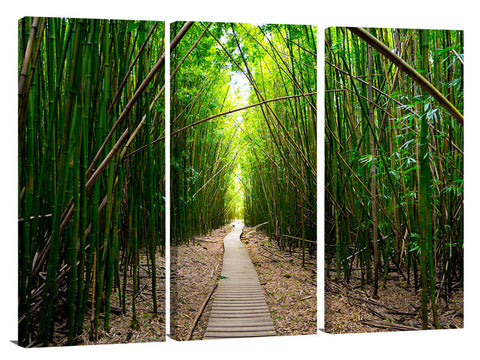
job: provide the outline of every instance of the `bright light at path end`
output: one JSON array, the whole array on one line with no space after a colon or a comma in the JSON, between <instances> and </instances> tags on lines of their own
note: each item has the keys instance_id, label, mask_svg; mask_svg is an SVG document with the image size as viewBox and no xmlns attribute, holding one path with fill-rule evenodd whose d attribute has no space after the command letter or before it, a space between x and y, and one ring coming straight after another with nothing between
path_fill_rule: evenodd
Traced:
<instances>
[{"instance_id":1,"label":"bright light at path end","mask_svg":"<svg viewBox=\"0 0 480 360\"><path fill-rule=\"evenodd\" d=\"M231 76L230 85L235 94L239 93L238 94L240 98L240 102L239 106L246 106L248 102L248 98L250 94L250 85L243 73L239 72L233 72Z\"/></svg>"}]
</instances>

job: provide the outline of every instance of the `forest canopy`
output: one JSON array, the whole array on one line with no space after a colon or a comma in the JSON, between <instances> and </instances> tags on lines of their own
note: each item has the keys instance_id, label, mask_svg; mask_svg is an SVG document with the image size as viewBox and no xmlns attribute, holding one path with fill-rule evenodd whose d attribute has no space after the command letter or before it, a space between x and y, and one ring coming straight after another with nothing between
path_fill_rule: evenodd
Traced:
<instances>
[{"instance_id":1,"label":"forest canopy","mask_svg":"<svg viewBox=\"0 0 480 360\"><path fill-rule=\"evenodd\" d=\"M218 227L235 218L243 219L248 225L266 223L265 230L281 248L304 246L314 252L316 241L316 32L315 26L295 25L259 25L223 23L194 23L185 38L172 54L171 120L172 132L171 148L172 220L171 232L173 243L185 242L199 234ZM172 25L172 38L183 24L176 23Z\"/></svg>"}]
</instances>

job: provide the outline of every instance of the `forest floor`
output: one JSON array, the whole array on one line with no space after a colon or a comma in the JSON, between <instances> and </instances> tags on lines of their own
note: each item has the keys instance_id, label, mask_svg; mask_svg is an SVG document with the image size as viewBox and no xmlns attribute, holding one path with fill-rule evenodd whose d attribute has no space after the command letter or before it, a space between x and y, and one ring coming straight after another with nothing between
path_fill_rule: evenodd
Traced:
<instances>
[{"instance_id":1,"label":"forest floor","mask_svg":"<svg viewBox=\"0 0 480 360\"><path fill-rule=\"evenodd\" d=\"M205 333L214 296L210 298L203 312L201 312L201 307L216 284L221 273L223 256L223 238L234 228L229 225L213 230L209 235L196 237L190 245L171 246L171 290L170 323L171 337L176 340L188 340L189 333L197 314L201 313L191 339L202 339Z\"/></svg>"},{"instance_id":2,"label":"forest floor","mask_svg":"<svg viewBox=\"0 0 480 360\"><path fill-rule=\"evenodd\" d=\"M84 332L76 338L75 345L111 344L151 342L165 341L165 314L166 310L165 303L165 257L157 253L156 258L156 268L157 276L156 281L157 311L158 315L153 318L153 307L151 278L147 269L147 259L145 254L140 254L139 283L139 287L140 291L136 294L136 300L135 305L138 324L138 329L132 329L132 312L133 280L131 276L128 276L126 291L126 314L123 314L118 296L118 288L114 288L111 297L110 331L106 332L103 327L104 320L104 316L100 314L100 324L96 334L93 333L90 318L90 311L86 312L84 324ZM66 344L66 324L59 328L54 337L53 346L60 346ZM123 273L119 274L123 279Z\"/></svg>"},{"instance_id":3,"label":"forest floor","mask_svg":"<svg viewBox=\"0 0 480 360\"><path fill-rule=\"evenodd\" d=\"M277 335L304 335L317 333L317 268L316 257L310 257L306 251L305 258L305 267L302 266L302 253L300 249L291 253L279 250L263 232L252 231L250 227L245 227L241 239L248 251L266 295L266 301L276 329Z\"/></svg>"},{"instance_id":4,"label":"forest floor","mask_svg":"<svg viewBox=\"0 0 480 360\"><path fill-rule=\"evenodd\" d=\"M306 256L306 267L302 267L301 253L295 252L291 254L280 251L270 243L267 236L248 227L244 227L241 239L249 252L250 258L255 267L264 291L277 334L284 335L315 334L317 328L316 321L317 317L316 308L316 259ZM217 283L222 270L223 252L223 239L233 228L229 225L219 229L212 231L210 235L196 238L192 244L172 247L171 288L171 335L174 340L188 340L192 325L213 288ZM212 304L215 297L215 291L200 316L191 337L194 340L202 339L207 327Z\"/></svg>"},{"instance_id":5,"label":"forest floor","mask_svg":"<svg viewBox=\"0 0 480 360\"><path fill-rule=\"evenodd\" d=\"M381 285L383 280L379 280L378 299L372 298L373 287L369 285L361 285L360 270L353 270L349 284L344 280L335 280L336 272L335 268L330 268L330 278L325 277L325 331L329 333L355 333L416 330L422 329L421 309L421 299L420 292L416 292L413 285L409 286L403 278L393 273L388 276L385 289ZM452 294L447 303L441 297L437 303L437 311L441 328L446 329L454 329L463 328L463 289L459 287L454 289ZM429 310L429 328L433 329L433 316Z\"/></svg>"}]
</instances>

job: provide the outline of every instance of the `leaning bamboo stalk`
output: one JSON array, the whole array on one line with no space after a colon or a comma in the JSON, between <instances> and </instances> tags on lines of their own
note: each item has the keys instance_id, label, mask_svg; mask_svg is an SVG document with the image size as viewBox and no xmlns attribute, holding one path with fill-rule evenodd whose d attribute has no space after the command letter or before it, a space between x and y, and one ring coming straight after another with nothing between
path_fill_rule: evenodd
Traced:
<instances>
[{"instance_id":1,"label":"leaning bamboo stalk","mask_svg":"<svg viewBox=\"0 0 480 360\"><path fill-rule=\"evenodd\" d=\"M213 294L218 285L219 284L215 284L212 288L210 292L204 301L202 305L198 311L197 314L190 327L190 329L185 339L186 341L190 340L192 336L199 319L201 316L209 300Z\"/></svg>"},{"instance_id":2,"label":"leaning bamboo stalk","mask_svg":"<svg viewBox=\"0 0 480 360\"><path fill-rule=\"evenodd\" d=\"M443 107L462 125L464 120L463 114L440 92L427 80L411 66L392 51L375 37L363 29L361 28L349 28L350 31L361 38L372 46L383 55L398 66L402 70L406 73L421 87L434 98L438 101L439 104Z\"/></svg>"}]
</instances>

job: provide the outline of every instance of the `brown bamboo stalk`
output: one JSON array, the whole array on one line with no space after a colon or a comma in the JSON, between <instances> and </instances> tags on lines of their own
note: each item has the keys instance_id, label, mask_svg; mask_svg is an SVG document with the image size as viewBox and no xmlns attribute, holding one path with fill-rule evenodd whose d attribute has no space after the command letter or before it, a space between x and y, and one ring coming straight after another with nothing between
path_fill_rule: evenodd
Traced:
<instances>
[{"instance_id":1,"label":"brown bamboo stalk","mask_svg":"<svg viewBox=\"0 0 480 360\"><path fill-rule=\"evenodd\" d=\"M31 29L27 46L25 53L24 60L22 65L18 87L19 105L21 104L20 98L22 97L23 93L24 85L26 80L28 68L33 51L33 47L36 36L37 31L40 18L38 17L33 18Z\"/></svg>"}]
</instances>

